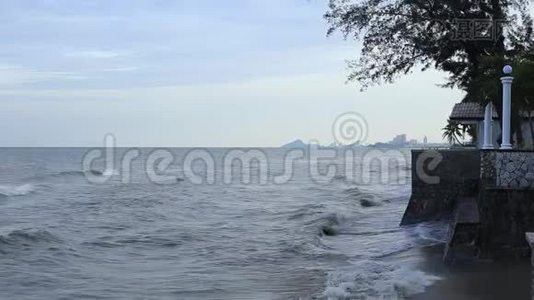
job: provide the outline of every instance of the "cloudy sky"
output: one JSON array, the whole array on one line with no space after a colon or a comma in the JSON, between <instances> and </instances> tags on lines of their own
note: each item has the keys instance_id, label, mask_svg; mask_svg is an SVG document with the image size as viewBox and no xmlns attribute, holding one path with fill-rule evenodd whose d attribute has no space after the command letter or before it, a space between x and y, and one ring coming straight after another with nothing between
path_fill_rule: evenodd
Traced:
<instances>
[{"instance_id":1,"label":"cloudy sky","mask_svg":"<svg viewBox=\"0 0 534 300\"><path fill-rule=\"evenodd\" d=\"M324 144L333 142L331 127L337 115L353 110L365 116L369 125L369 142L385 141L400 133L406 133L412 138L422 139L426 135L432 141L441 141L441 130L453 104L461 99L461 92L437 87L446 75L435 72L417 73L399 80L396 84L372 88L362 93L356 84L345 84L346 72L345 59L356 58L359 52L358 43L344 41L338 36L326 37L327 25L322 16L326 9L326 0L162 0L146 1L0 0L0 146L101 146L105 133L114 133L120 146L278 146L294 139L317 140Z\"/></svg>"}]
</instances>

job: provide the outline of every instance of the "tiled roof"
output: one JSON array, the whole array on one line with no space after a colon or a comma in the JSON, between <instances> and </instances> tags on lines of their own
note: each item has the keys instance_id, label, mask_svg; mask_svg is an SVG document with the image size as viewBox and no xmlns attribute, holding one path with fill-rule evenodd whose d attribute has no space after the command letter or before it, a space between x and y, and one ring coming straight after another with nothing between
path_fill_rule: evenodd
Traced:
<instances>
[{"instance_id":1,"label":"tiled roof","mask_svg":"<svg viewBox=\"0 0 534 300\"><path fill-rule=\"evenodd\" d=\"M484 120L484 107L477 103L471 103L467 102L465 103L459 103L455 104L450 116L450 120ZM493 119L499 118L494 107L493 112Z\"/></svg>"}]
</instances>

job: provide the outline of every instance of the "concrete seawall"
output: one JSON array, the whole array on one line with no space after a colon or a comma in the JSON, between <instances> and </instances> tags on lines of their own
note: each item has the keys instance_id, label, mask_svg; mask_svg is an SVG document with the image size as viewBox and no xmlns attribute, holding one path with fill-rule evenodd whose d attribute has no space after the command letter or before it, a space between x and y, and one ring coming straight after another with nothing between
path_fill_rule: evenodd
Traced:
<instances>
[{"instance_id":1,"label":"concrete seawall","mask_svg":"<svg viewBox=\"0 0 534 300\"><path fill-rule=\"evenodd\" d=\"M478 243L483 257L528 257L529 247L524 234L529 231L534 231L534 151L517 151L483 150L481 154L481 186L478 198L478 203L480 214L480 230Z\"/></svg>"},{"instance_id":2,"label":"concrete seawall","mask_svg":"<svg viewBox=\"0 0 534 300\"><path fill-rule=\"evenodd\" d=\"M492 188L487 188L482 191L478 202L480 214L480 226L478 244L480 251L480 256L490 258L513 257L527 257L529 253L529 247L525 237L525 232L534 231L534 190L523 190Z\"/></svg>"},{"instance_id":3,"label":"concrete seawall","mask_svg":"<svg viewBox=\"0 0 534 300\"><path fill-rule=\"evenodd\" d=\"M454 209L455 201L459 196L472 196L477 194L480 177L480 155L478 150L442 150L438 151L430 150L412 150L412 195L400 225L405 225L445 218L450 217ZM424 155L429 151L433 151L439 154L440 161L434 168L432 165L432 159L426 159ZM430 182L425 178L430 177L439 178L439 182ZM426 175L421 177L421 170Z\"/></svg>"},{"instance_id":4,"label":"concrete seawall","mask_svg":"<svg viewBox=\"0 0 534 300\"><path fill-rule=\"evenodd\" d=\"M415 149L412 153L412 195L401 223L404 225L447 218L450 222L449 240L446 248L445 259L453 262L460 252L476 257L493 258L527 257L529 253L529 246L525 237L525 232L534 232L534 151L468 150L442 150L438 152L441 159L439 164L432 166L424 158L428 151ZM439 182L429 182L425 179L427 175L439 177Z\"/></svg>"}]
</instances>

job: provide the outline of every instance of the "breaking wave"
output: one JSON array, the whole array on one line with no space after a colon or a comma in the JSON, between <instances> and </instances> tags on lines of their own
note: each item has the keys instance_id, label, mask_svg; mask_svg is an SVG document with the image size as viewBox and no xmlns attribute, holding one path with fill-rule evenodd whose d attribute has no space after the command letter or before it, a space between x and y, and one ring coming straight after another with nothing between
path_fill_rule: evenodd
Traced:
<instances>
[{"instance_id":1,"label":"breaking wave","mask_svg":"<svg viewBox=\"0 0 534 300\"><path fill-rule=\"evenodd\" d=\"M25 184L21 185L0 185L0 197L6 197L21 196L29 194L34 192L35 190L35 186L31 184Z\"/></svg>"},{"instance_id":2,"label":"breaking wave","mask_svg":"<svg viewBox=\"0 0 534 300\"><path fill-rule=\"evenodd\" d=\"M330 300L359 299L405 299L416 294L424 292L427 287L442 279L437 276L431 275L421 271L395 265L388 264L375 261L362 261L355 263L350 268L340 269L328 274L327 281L327 287L323 295Z\"/></svg>"},{"instance_id":3,"label":"breaking wave","mask_svg":"<svg viewBox=\"0 0 534 300\"><path fill-rule=\"evenodd\" d=\"M335 236L339 234L341 225L343 221L343 217L336 213L332 213L325 216L315 220L310 223L318 225L319 231L319 236Z\"/></svg>"}]
</instances>

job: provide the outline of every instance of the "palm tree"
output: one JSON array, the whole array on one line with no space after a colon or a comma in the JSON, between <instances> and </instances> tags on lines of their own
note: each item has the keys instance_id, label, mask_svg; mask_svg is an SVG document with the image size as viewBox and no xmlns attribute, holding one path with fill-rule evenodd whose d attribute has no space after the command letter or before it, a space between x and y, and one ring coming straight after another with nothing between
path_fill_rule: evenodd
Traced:
<instances>
[{"instance_id":1,"label":"palm tree","mask_svg":"<svg viewBox=\"0 0 534 300\"><path fill-rule=\"evenodd\" d=\"M443 129L442 127L443 133L443 138L447 140L449 144L458 144L463 146L463 144L460 140L461 137L463 139L464 135L464 131L459 125L459 124L449 119L448 118L447 124Z\"/></svg>"}]
</instances>

